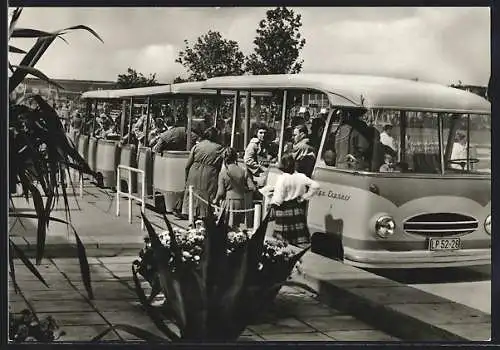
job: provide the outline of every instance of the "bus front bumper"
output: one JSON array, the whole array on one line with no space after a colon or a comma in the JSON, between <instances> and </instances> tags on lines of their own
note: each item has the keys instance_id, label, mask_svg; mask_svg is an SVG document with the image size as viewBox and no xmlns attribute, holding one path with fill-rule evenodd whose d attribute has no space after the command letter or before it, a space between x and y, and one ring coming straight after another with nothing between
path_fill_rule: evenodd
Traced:
<instances>
[{"instance_id":1,"label":"bus front bumper","mask_svg":"<svg viewBox=\"0 0 500 350\"><path fill-rule=\"evenodd\" d=\"M387 251L374 251L358 250L344 247L344 262L353 266L365 268L426 268L449 267L491 265L491 248L481 249L468 249L445 252L425 251L420 250L416 251L401 252Z\"/></svg>"}]
</instances>

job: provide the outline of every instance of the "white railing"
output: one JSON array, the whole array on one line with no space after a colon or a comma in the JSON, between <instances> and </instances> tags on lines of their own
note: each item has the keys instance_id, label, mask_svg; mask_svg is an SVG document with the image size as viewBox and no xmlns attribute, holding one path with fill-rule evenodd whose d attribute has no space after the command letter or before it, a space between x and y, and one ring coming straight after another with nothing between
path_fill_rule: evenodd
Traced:
<instances>
[{"instance_id":1,"label":"white railing","mask_svg":"<svg viewBox=\"0 0 500 350\"><path fill-rule=\"evenodd\" d=\"M139 169L120 164L117 169L116 199L116 216L120 216L120 197L122 196L128 198L128 215L129 223L132 223L132 200L135 200L141 203L141 208L142 212L145 212L145 174L144 170ZM141 190L140 197L134 196L132 193L132 173L138 173L142 177L141 186ZM120 174L121 170L128 171L128 192L121 192L121 183ZM144 230L144 221L141 217L141 229Z\"/></svg>"},{"instance_id":2,"label":"white railing","mask_svg":"<svg viewBox=\"0 0 500 350\"><path fill-rule=\"evenodd\" d=\"M189 223L194 224L194 209L193 200L195 197L202 202L208 205L210 205L215 209L219 211L223 210L223 208L216 205L212 203L210 203L205 199L195 193L192 184L188 188L189 193L188 200L188 217ZM255 203L253 208L245 209L225 209L229 213L245 213L254 212L253 228L255 229L259 226L261 222L262 204L260 203ZM246 217L245 222L246 224Z\"/></svg>"}]
</instances>

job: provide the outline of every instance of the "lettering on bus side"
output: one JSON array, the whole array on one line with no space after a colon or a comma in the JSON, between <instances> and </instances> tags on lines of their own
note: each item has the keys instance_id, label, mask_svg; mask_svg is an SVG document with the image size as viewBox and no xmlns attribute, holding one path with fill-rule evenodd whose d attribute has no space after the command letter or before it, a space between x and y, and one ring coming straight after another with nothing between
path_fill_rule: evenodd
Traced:
<instances>
[{"instance_id":1,"label":"lettering on bus side","mask_svg":"<svg viewBox=\"0 0 500 350\"><path fill-rule=\"evenodd\" d=\"M339 199L337 200L349 201L351 197L350 195L336 192L332 191L331 190L327 192L320 190L317 195L318 196L326 196L331 199L335 200Z\"/></svg>"}]
</instances>

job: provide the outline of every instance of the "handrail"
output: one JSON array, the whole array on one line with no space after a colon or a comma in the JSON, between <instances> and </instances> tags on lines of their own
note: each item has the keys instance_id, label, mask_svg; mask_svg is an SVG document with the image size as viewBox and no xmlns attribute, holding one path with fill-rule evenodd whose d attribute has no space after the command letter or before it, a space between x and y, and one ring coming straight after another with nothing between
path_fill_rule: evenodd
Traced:
<instances>
[{"instance_id":1,"label":"handrail","mask_svg":"<svg viewBox=\"0 0 500 350\"><path fill-rule=\"evenodd\" d=\"M141 203L142 212L145 212L145 174L144 170L139 169L120 164L117 168L117 173L116 196L117 199L116 204L116 216L120 216L120 196L127 197L128 199L128 213L129 223L132 223L132 200L135 200ZM141 194L140 198L132 194L132 173L137 173L142 177L141 190ZM128 192L122 192L121 189L120 170L122 169L128 172ZM144 230L144 221L141 217L141 230Z\"/></svg>"}]
</instances>

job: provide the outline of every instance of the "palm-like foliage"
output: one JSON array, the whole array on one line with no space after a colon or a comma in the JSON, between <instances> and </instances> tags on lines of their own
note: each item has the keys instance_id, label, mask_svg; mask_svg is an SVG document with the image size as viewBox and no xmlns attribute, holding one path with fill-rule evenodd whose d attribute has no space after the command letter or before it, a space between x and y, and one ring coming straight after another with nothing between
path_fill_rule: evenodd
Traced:
<instances>
[{"instance_id":1,"label":"palm-like foliage","mask_svg":"<svg viewBox=\"0 0 500 350\"><path fill-rule=\"evenodd\" d=\"M90 28L83 25L74 26L53 32L47 32L34 29L17 28L17 22L22 12L22 8L16 8L12 15L9 28L9 39L22 38L33 38L37 40L28 52L9 44L9 53L25 55L18 66L10 64L9 91L11 95L9 106L9 176L10 194L15 193L16 185L21 184L23 196L27 199L32 198L36 214L17 213L12 206L9 216L34 218L38 220L37 231L37 246L36 259L38 265L43 257L48 223L52 221L58 221L69 225L70 219L67 192L64 174L71 168L90 175L99 181L100 180L77 151L74 144L67 138L62 124L56 111L39 95L25 96L16 100L12 93L28 74L35 76L59 88L63 88L34 67L51 44L58 38L67 41L62 37L70 31L81 29L89 32L100 40L103 40ZM14 256L19 257L37 277L45 283L35 268L24 255L22 250L10 239L10 273L14 284L16 284L12 260ZM90 296L92 296L89 271L84 247L74 229L83 279ZM66 220L62 220L51 217L51 212L56 202L61 196L64 200Z\"/></svg>"}]
</instances>

